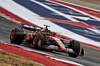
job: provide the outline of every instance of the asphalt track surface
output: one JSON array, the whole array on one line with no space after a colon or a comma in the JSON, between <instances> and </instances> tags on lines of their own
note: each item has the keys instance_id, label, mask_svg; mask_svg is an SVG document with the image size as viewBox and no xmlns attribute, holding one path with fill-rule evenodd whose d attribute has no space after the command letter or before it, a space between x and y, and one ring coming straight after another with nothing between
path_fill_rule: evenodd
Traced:
<instances>
[{"instance_id":1,"label":"asphalt track surface","mask_svg":"<svg viewBox=\"0 0 100 66\"><path fill-rule=\"evenodd\" d=\"M72 58L67 55L67 53L55 52L49 52L41 50L38 50L39 51L50 54L55 56L69 60L82 64L86 66L100 66L100 50L93 48L81 45L83 46L85 51L85 55L82 57L80 56L76 58ZM20 26L18 24L8 20L0 16L0 41L2 41L10 43L9 39L11 30L14 28ZM72 1L74 0L65 0L65 1L73 3L74 1L75 4L84 5L82 6L86 5L84 6L94 8L100 10L99 6L100 8L100 6L97 5L84 2L80 3L82 2L77 0ZM38 49L34 49L36 50Z\"/></svg>"},{"instance_id":2,"label":"asphalt track surface","mask_svg":"<svg viewBox=\"0 0 100 66\"><path fill-rule=\"evenodd\" d=\"M85 50L85 55L82 57L80 56L76 58L72 58L67 55L67 53L55 52L49 52L42 50L34 49L45 53L46 53L56 56L62 58L76 62L82 64L86 66L100 66L100 50L85 46L83 46ZM8 20L9 19L6 19L0 16L0 41L2 41L10 43L10 41L9 40L11 39L9 39L11 30L14 28L20 26L18 24Z\"/></svg>"},{"instance_id":3,"label":"asphalt track surface","mask_svg":"<svg viewBox=\"0 0 100 66\"><path fill-rule=\"evenodd\" d=\"M86 2L79 0L63 0L61 1L65 1L71 3L72 3L83 6L96 9L99 10L100 10L100 5L95 4L87 2Z\"/></svg>"}]
</instances>

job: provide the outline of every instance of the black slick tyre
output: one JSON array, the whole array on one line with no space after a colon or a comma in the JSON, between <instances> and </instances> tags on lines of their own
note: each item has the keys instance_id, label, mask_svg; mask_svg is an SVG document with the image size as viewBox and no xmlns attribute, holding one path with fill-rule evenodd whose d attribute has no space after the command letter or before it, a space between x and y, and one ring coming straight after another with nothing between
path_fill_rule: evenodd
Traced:
<instances>
[{"instance_id":1,"label":"black slick tyre","mask_svg":"<svg viewBox=\"0 0 100 66\"><path fill-rule=\"evenodd\" d=\"M72 53L68 53L68 54L70 57L74 57L75 58L79 56L80 50L80 43L78 41L72 40L71 40L69 44L71 44L67 47L73 49L75 53L76 54Z\"/></svg>"},{"instance_id":2,"label":"black slick tyre","mask_svg":"<svg viewBox=\"0 0 100 66\"><path fill-rule=\"evenodd\" d=\"M38 33L34 36L33 40L33 44L35 48L38 47L39 47L45 43L45 39L44 35L40 34L42 33Z\"/></svg>"},{"instance_id":3,"label":"black slick tyre","mask_svg":"<svg viewBox=\"0 0 100 66\"><path fill-rule=\"evenodd\" d=\"M10 38L10 42L16 44L21 44L23 40L25 35L23 30L21 29L15 28L11 31Z\"/></svg>"}]
</instances>

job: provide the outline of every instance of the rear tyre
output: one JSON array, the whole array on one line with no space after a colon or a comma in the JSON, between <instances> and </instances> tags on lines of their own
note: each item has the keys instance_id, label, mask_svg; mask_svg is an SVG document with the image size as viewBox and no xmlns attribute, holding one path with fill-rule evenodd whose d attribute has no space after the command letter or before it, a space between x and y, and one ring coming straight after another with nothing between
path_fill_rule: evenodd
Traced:
<instances>
[{"instance_id":1,"label":"rear tyre","mask_svg":"<svg viewBox=\"0 0 100 66\"><path fill-rule=\"evenodd\" d=\"M33 44L35 48L38 47L39 47L43 44L45 44L45 39L44 35L43 35L39 33L38 33L34 36L33 40Z\"/></svg>"},{"instance_id":2,"label":"rear tyre","mask_svg":"<svg viewBox=\"0 0 100 66\"><path fill-rule=\"evenodd\" d=\"M76 58L79 54L80 50L80 43L78 41L72 40L71 40L69 44L71 44L67 47L73 49L75 53L76 54L72 53L68 53L69 56L72 57Z\"/></svg>"},{"instance_id":3,"label":"rear tyre","mask_svg":"<svg viewBox=\"0 0 100 66\"><path fill-rule=\"evenodd\" d=\"M23 40L25 35L23 30L21 29L16 28L14 29L13 29L10 35L10 42L13 43L17 44L21 44Z\"/></svg>"}]
</instances>

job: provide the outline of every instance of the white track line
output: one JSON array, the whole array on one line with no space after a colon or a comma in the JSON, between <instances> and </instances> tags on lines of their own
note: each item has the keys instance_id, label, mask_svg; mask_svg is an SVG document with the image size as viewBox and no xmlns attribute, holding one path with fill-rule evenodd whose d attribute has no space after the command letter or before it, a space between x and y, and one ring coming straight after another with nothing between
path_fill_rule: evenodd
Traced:
<instances>
[{"instance_id":1,"label":"white track line","mask_svg":"<svg viewBox=\"0 0 100 66\"><path fill-rule=\"evenodd\" d=\"M100 18L93 16L84 12L74 8L64 5L64 4L57 3L55 4L59 4L68 8L72 9L81 13L85 15L89 15L87 16L97 19L99 22L100 20ZM75 4L67 2L66 3L75 5ZM62 1L60 2L64 2L66 1ZM50 2L52 2L51 0ZM48 0L48 1L49 1L50 0ZM60 1L61 0L59 0L59 1ZM53 1L53 3L54 3L54 2ZM84 7L83 6L83 8L84 8ZM88 9L88 8L87 7L87 9Z\"/></svg>"},{"instance_id":2,"label":"white track line","mask_svg":"<svg viewBox=\"0 0 100 66\"><path fill-rule=\"evenodd\" d=\"M79 21L66 14L64 14L48 6L44 4L43 4L40 2L33 0L29 0L31 1L38 4L39 5L43 6L43 7L48 9L64 17L72 21L74 21L78 22Z\"/></svg>"},{"instance_id":3,"label":"white track line","mask_svg":"<svg viewBox=\"0 0 100 66\"><path fill-rule=\"evenodd\" d=\"M47 20L43 20L43 18L33 12L22 6L16 3L12 0L7 1L9 0L0 0L0 2L4 3L0 6L2 7L14 14L28 21L41 27L45 27L42 25L47 24L51 26L50 29L51 30L55 32L57 32L62 35L66 36L79 41L85 43L90 44L95 46L100 47L100 43L87 38L72 32L57 25ZM16 5L14 7L11 5Z\"/></svg>"},{"instance_id":4,"label":"white track line","mask_svg":"<svg viewBox=\"0 0 100 66\"><path fill-rule=\"evenodd\" d=\"M37 53L42 54L46 57L48 57L50 59L55 60L61 62L73 64L80 66L84 66L84 65L71 61L63 59L57 58L55 56L42 52L32 49L25 47L13 44L7 43L0 41L0 43L12 46L18 47L24 49L24 50ZM1 48L0 50L2 50Z\"/></svg>"}]
</instances>

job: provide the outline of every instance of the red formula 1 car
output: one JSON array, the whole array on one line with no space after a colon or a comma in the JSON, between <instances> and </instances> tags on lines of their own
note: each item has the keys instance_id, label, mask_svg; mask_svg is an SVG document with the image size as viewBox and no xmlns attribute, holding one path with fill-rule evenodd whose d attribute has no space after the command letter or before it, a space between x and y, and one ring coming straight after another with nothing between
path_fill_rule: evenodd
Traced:
<instances>
[{"instance_id":1,"label":"red formula 1 car","mask_svg":"<svg viewBox=\"0 0 100 66\"><path fill-rule=\"evenodd\" d=\"M14 28L11 33L10 38L11 43L17 44L21 44L24 43L35 48L41 48L49 50L52 50L64 52L69 53L67 54L71 57L78 57L79 55L83 56L84 54L84 50L81 46L79 42L75 40L70 40L70 41L63 39L65 38L58 37L57 38L56 33L49 30L48 31L48 27L51 27L48 25L43 25L47 27L44 28L33 26L22 24L21 24L20 28ZM30 33L25 33L24 30L25 29L33 31Z\"/></svg>"}]
</instances>

